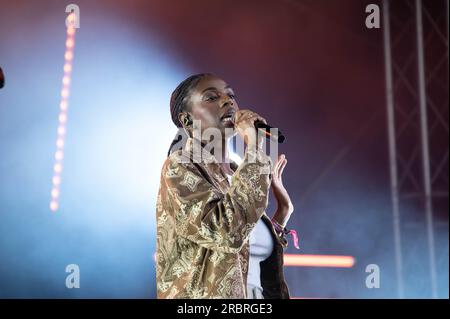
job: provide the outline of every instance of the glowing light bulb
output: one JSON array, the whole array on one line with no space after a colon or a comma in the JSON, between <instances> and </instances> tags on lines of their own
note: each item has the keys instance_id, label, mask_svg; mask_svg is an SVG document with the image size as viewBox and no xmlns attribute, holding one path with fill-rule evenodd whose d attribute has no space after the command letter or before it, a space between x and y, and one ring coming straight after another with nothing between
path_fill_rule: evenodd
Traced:
<instances>
[{"instance_id":1,"label":"glowing light bulb","mask_svg":"<svg viewBox=\"0 0 450 319\"><path fill-rule=\"evenodd\" d=\"M74 46L74 42L73 39L69 38L70 39L67 39L66 43L66 47L71 48Z\"/></svg>"},{"instance_id":2,"label":"glowing light bulb","mask_svg":"<svg viewBox=\"0 0 450 319\"><path fill-rule=\"evenodd\" d=\"M54 200L53 199L50 203L50 208L53 212L54 211L58 210L59 206L58 202Z\"/></svg>"},{"instance_id":3,"label":"glowing light bulb","mask_svg":"<svg viewBox=\"0 0 450 319\"><path fill-rule=\"evenodd\" d=\"M66 109L67 111L68 106L68 102L66 100L62 100L64 101L61 101L60 106L61 110L65 111Z\"/></svg>"},{"instance_id":4,"label":"glowing light bulb","mask_svg":"<svg viewBox=\"0 0 450 319\"><path fill-rule=\"evenodd\" d=\"M62 83L66 86L70 84L70 77L66 75L63 77Z\"/></svg>"},{"instance_id":5,"label":"glowing light bulb","mask_svg":"<svg viewBox=\"0 0 450 319\"><path fill-rule=\"evenodd\" d=\"M68 15L67 20L70 24L71 25L73 25L75 23L76 19L76 15L73 13L72 13Z\"/></svg>"},{"instance_id":6,"label":"glowing light bulb","mask_svg":"<svg viewBox=\"0 0 450 319\"><path fill-rule=\"evenodd\" d=\"M54 175L52 181L54 185L60 185L61 181L61 179L59 175L55 175L55 177Z\"/></svg>"},{"instance_id":7,"label":"glowing light bulb","mask_svg":"<svg viewBox=\"0 0 450 319\"><path fill-rule=\"evenodd\" d=\"M68 63L67 62L64 66L64 72L68 73L71 72L72 68L72 66Z\"/></svg>"},{"instance_id":8,"label":"glowing light bulb","mask_svg":"<svg viewBox=\"0 0 450 319\"><path fill-rule=\"evenodd\" d=\"M59 161L63 159L64 155L63 151L59 150L57 151L56 151L55 155L55 159Z\"/></svg>"},{"instance_id":9,"label":"glowing light bulb","mask_svg":"<svg viewBox=\"0 0 450 319\"><path fill-rule=\"evenodd\" d=\"M57 130L58 134L61 135L65 135L66 132L66 128L63 126L59 126Z\"/></svg>"},{"instance_id":10,"label":"glowing light bulb","mask_svg":"<svg viewBox=\"0 0 450 319\"><path fill-rule=\"evenodd\" d=\"M57 147L59 148L63 148L64 146L64 140L62 138L58 138L56 142Z\"/></svg>"},{"instance_id":11,"label":"glowing light bulb","mask_svg":"<svg viewBox=\"0 0 450 319\"><path fill-rule=\"evenodd\" d=\"M62 169L62 165L60 163L56 163L54 166L54 171L57 173L61 173Z\"/></svg>"},{"instance_id":12,"label":"glowing light bulb","mask_svg":"<svg viewBox=\"0 0 450 319\"><path fill-rule=\"evenodd\" d=\"M59 196L59 189L55 188L53 188L51 192L52 197L54 198L58 198Z\"/></svg>"},{"instance_id":13,"label":"glowing light bulb","mask_svg":"<svg viewBox=\"0 0 450 319\"><path fill-rule=\"evenodd\" d=\"M63 67L64 73L62 80L63 87L61 89L60 112L58 117L59 121L59 125L57 130L58 134L56 142L57 149L55 153L54 174L52 178L53 187L51 193L50 209L54 211L58 210L59 206L58 198L60 197L59 186L61 183L61 179L60 175L62 171L62 160L64 156L63 149L65 142L66 129L65 124L67 120L68 98L70 93L69 86L71 82L72 62L74 56L73 52L75 45L75 30L74 26L76 22L77 16L73 13L68 16L69 27L67 29L67 34L65 43L66 49L64 56L65 60L65 63Z\"/></svg>"},{"instance_id":14,"label":"glowing light bulb","mask_svg":"<svg viewBox=\"0 0 450 319\"><path fill-rule=\"evenodd\" d=\"M61 92L61 96L64 98L67 98L69 95L69 90L67 88L63 88Z\"/></svg>"},{"instance_id":15,"label":"glowing light bulb","mask_svg":"<svg viewBox=\"0 0 450 319\"><path fill-rule=\"evenodd\" d=\"M64 58L69 61L73 59L73 53L70 51L66 51Z\"/></svg>"},{"instance_id":16,"label":"glowing light bulb","mask_svg":"<svg viewBox=\"0 0 450 319\"><path fill-rule=\"evenodd\" d=\"M67 121L67 115L65 113L61 113L59 116L59 121L62 123L66 123Z\"/></svg>"}]
</instances>

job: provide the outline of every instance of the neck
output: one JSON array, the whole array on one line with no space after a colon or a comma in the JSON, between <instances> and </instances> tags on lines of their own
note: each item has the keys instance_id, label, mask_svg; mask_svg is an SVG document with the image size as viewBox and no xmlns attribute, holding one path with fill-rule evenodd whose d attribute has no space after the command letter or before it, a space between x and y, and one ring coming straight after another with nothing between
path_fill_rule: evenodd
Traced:
<instances>
[{"instance_id":1,"label":"neck","mask_svg":"<svg viewBox=\"0 0 450 319\"><path fill-rule=\"evenodd\" d=\"M229 156L228 145L229 140L224 138L216 141L211 141L211 142L204 140L202 140L201 145L202 143L202 147L204 147L214 155L216 159L219 163L229 165L230 160Z\"/></svg>"},{"instance_id":2,"label":"neck","mask_svg":"<svg viewBox=\"0 0 450 319\"><path fill-rule=\"evenodd\" d=\"M213 143L214 147L214 154L217 159L219 163L226 164L230 163L229 162L228 139L220 139L217 143Z\"/></svg>"}]
</instances>

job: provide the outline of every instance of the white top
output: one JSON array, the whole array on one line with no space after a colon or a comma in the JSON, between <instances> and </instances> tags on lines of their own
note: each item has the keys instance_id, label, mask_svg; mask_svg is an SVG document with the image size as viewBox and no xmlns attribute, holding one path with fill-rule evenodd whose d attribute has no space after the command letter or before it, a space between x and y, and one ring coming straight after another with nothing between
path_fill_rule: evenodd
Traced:
<instances>
[{"instance_id":1,"label":"white top","mask_svg":"<svg viewBox=\"0 0 450 319\"><path fill-rule=\"evenodd\" d=\"M249 239L249 262L247 280L247 299L263 299L260 275L260 263L270 257L274 248L273 238L269 228L261 218L260 218L256 224L254 229L250 232ZM231 175L225 174L229 182L231 183Z\"/></svg>"},{"instance_id":2,"label":"white top","mask_svg":"<svg viewBox=\"0 0 450 319\"><path fill-rule=\"evenodd\" d=\"M271 256L274 246L272 235L269 228L262 219L259 219L254 229L250 232L249 241L249 264L247 280L248 299L263 299L262 294L262 289L260 277L260 263Z\"/></svg>"}]
</instances>

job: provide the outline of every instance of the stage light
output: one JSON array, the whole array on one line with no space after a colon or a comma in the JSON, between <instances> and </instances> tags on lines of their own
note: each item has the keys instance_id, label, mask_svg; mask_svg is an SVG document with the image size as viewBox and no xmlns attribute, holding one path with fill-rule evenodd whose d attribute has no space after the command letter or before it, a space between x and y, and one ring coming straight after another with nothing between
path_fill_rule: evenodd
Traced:
<instances>
[{"instance_id":1,"label":"stage light","mask_svg":"<svg viewBox=\"0 0 450 319\"><path fill-rule=\"evenodd\" d=\"M58 133L58 135L64 135L66 132L66 130L64 126L59 126L57 131Z\"/></svg>"},{"instance_id":2,"label":"stage light","mask_svg":"<svg viewBox=\"0 0 450 319\"><path fill-rule=\"evenodd\" d=\"M70 64L66 63L64 66L64 72L68 73L71 72L72 68Z\"/></svg>"},{"instance_id":3,"label":"stage light","mask_svg":"<svg viewBox=\"0 0 450 319\"><path fill-rule=\"evenodd\" d=\"M314 255L292 254L284 254L284 266L290 266L313 267L325 267L346 268L350 268L354 266L355 261L354 257L350 256L328 255Z\"/></svg>"},{"instance_id":4,"label":"stage light","mask_svg":"<svg viewBox=\"0 0 450 319\"><path fill-rule=\"evenodd\" d=\"M72 48L74 44L74 43L73 39L69 38L66 42L66 47L68 48Z\"/></svg>"},{"instance_id":5,"label":"stage light","mask_svg":"<svg viewBox=\"0 0 450 319\"><path fill-rule=\"evenodd\" d=\"M71 60L73 59L73 53L70 51L66 51L65 55L65 59L70 61Z\"/></svg>"},{"instance_id":6,"label":"stage light","mask_svg":"<svg viewBox=\"0 0 450 319\"><path fill-rule=\"evenodd\" d=\"M61 92L61 96L64 98L67 98L69 95L69 90L67 88L63 88Z\"/></svg>"},{"instance_id":7,"label":"stage light","mask_svg":"<svg viewBox=\"0 0 450 319\"><path fill-rule=\"evenodd\" d=\"M58 175L54 175L52 181L53 185L51 194L52 198L50 204L50 209L55 212L59 209L59 191L58 187L61 183L61 179L59 175L62 172L62 165L63 153L61 149L64 147L66 130L65 125L67 122L68 98L70 94L71 73L72 69L73 51L75 44L74 36L76 30L72 27L67 27L67 35L65 43L66 45L66 51L64 55L65 61L63 68L64 74L62 80L63 87L61 91L60 112L58 117L59 123L57 131L58 134L56 142L57 149L55 156L54 172ZM68 15L71 22L75 18L75 14Z\"/></svg>"},{"instance_id":8,"label":"stage light","mask_svg":"<svg viewBox=\"0 0 450 319\"><path fill-rule=\"evenodd\" d=\"M61 173L62 169L62 165L60 163L56 163L54 166L54 171L57 173Z\"/></svg>"},{"instance_id":9,"label":"stage light","mask_svg":"<svg viewBox=\"0 0 450 319\"><path fill-rule=\"evenodd\" d=\"M61 150L58 150L58 152L57 150L55 154L55 158L57 161L61 161L62 160L64 155L62 151Z\"/></svg>"},{"instance_id":10,"label":"stage light","mask_svg":"<svg viewBox=\"0 0 450 319\"><path fill-rule=\"evenodd\" d=\"M53 188L51 192L51 194L53 198L57 198L59 195L59 189L55 188Z\"/></svg>"},{"instance_id":11,"label":"stage light","mask_svg":"<svg viewBox=\"0 0 450 319\"><path fill-rule=\"evenodd\" d=\"M61 110L65 111L66 109L67 111L68 104L66 100L62 100L64 101L61 101L60 106Z\"/></svg>"},{"instance_id":12,"label":"stage light","mask_svg":"<svg viewBox=\"0 0 450 319\"><path fill-rule=\"evenodd\" d=\"M54 175L52 181L54 186L56 185L60 185L61 181L61 179L59 175Z\"/></svg>"},{"instance_id":13,"label":"stage light","mask_svg":"<svg viewBox=\"0 0 450 319\"><path fill-rule=\"evenodd\" d=\"M61 124L62 125L67 122L67 115L65 113L61 113L59 116L59 120Z\"/></svg>"},{"instance_id":14,"label":"stage light","mask_svg":"<svg viewBox=\"0 0 450 319\"><path fill-rule=\"evenodd\" d=\"M67 20L69 23L69 25L73 26L75 24L76 20L77 17L75 13L74 14L73 12L69 14L67 18Z\"/></svg>"},{"instance_id":15,"label":"stage light","mask_svg":"<svg viewBox=\"0 0 450 319\"><path fill-rule=\"evenodd\" d=\"M70 84L70 77L66 75L66 76L63 77L62 83L66 86Z\"/></svg>"},{"instance_id":16,"label":"stage light","mask_svg":"<svg viewBox=\"0 0 450 319\"><path fill-rule=\"evenodd\" d=\"M55 212L56 211L58 210L59 206L58 202L56 200L52 200L50 203L50 209Z\"/></svg>"},{"instance_id":17,"label":"stage light","mask_svg":"<svg viewBox=\"0 0 450 319\"><path fill-rule=\"evenodd\" d=\"M56 142L57 147L59 148L63 148L64 146L64 139L62 138L58 138Z\"/></svg>"}]
</instances>

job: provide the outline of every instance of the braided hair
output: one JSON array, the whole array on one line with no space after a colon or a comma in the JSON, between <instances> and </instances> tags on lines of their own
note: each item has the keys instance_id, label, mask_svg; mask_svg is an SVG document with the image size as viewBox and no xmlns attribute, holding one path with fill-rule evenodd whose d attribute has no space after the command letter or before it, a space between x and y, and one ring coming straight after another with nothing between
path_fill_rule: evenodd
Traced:
<instances>
[{"instance_id":1,"label":"braided hair","mask_svg":"<svg viewBox=\"0 0 450 319\"><path fill-rule=\"evenodd\" d=\"M194 89L201 79L206 76L212 76L212 73L203 73L199 74L193 75L187 78L178 85L171 95L170 103L170 107L171 117L173 122L179 129L169 148L168 156L177 149L173 150L172 149L176 143L177 144L184 139L188 137L186 132L183 127L183 126L178 117L180 113L189 109L189 100L190 94L192 89ZM183 147L181 145L179 148Z\"/></svg>"}]
</instances>

